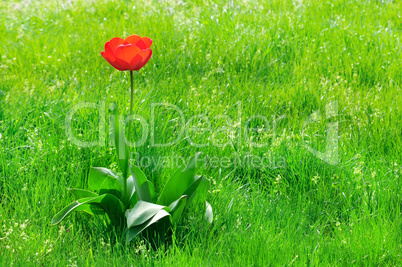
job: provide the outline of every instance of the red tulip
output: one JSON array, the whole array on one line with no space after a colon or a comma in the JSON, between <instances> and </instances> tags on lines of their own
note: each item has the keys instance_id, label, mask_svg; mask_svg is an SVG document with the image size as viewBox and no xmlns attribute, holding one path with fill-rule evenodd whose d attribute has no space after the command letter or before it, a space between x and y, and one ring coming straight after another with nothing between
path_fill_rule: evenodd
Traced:
<instances>
[{"instance_id":1,"label":"red tulip","mask_svg":"<svg viewBox=\"0 0 402 267\"><path fill-rule=\"evenodd\" d=\"M101 52L102 56L116 69L122 71L128 70L132 71L141 69L149 60L151 58L152 52L150 48L152 41L149 37L141 37L137 35L131 35L124 40L118 37L112 39L105 44L105 51Z\"/></svg>"}]
</instances>

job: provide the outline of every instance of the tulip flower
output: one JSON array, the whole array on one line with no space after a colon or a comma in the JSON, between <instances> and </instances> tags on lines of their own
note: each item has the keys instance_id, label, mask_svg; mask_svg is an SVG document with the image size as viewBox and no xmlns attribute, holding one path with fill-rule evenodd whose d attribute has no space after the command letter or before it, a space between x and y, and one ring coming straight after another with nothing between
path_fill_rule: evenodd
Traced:
<instances>
[{"instance_id":1,"label":"tulip flower","mask_svg":"<svg viewBox=\"0 0 402 267\"><path fill-rule=\"evenodd\" d=\"M128 70L133 71L137 71L141 69L150 59L152 54L152 50L150 48L152 41L149 37L141 37L137 35L132 35L124 39L117 37L115 37L105 44L105 51L101 52L102 56L116 69L122 71Z\"/></svg>"}]
</instances>

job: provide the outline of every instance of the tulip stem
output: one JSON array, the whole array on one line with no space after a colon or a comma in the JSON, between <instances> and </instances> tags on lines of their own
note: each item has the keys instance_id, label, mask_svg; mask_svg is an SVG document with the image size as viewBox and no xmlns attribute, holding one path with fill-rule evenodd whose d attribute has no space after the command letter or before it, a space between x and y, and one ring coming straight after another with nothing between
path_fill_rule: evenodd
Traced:
<instances>
[{"instance_id":1,"label":"tulip stem","mask_svg":"<svg viewBox=\"0 0 402 267\"><path fill-rule=\"evenodd\" d=\"M134 88L133 81L133 71L130 71L130 75L131 87L131 91L130 106L130 114L132 113L133 105L133 89L134 91L133 86Z\"/></svg>"},{"instance_id":2,"label":"tulip stem","mask_svg":"<svg viewBox=\"0 0 402 267\"><path fill-rule=\"evenodd\" d=\"M134 88L133 75L133 71L130 70L130 90L131 88L130 97L130 105L129 116L131 116L133 111L133 100ZM127 208L129 205L129 198L127 195L127 179L125 179L124 184L124 189L123 187L124 193L124 195L127 196ZM128 128L128 134L127 139L131 138L132 123L129 123Z\"/></svg>"},{"instance_id":3,"label":"tulip stem","mask_svg":"<svg viewBox=\"0 0 402 267\"><path fill-rule=\"evenodd\" d=\"M132 115L133 105L134 84L133 79L133 71L130 71L130 77L131 87L130 104L130 111L129 115ZM128 135L129 139L131 136L131 132L132 124L129 124Z\"/></svg>"}]
</instances>

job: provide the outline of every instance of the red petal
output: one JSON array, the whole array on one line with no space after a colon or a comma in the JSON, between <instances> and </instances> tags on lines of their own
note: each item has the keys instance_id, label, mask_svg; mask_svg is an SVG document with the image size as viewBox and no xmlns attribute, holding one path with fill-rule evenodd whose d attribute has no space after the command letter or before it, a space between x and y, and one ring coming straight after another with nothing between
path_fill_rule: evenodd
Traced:
<instances>
[{"instance_id":1,"label":"red petal","mask_svg":"<svg viewBox=\"0 0 402 267\"><path fill-rule=\"evenodd\" d=\"M146 49L148 48L144 41L141 39L140 40L139 39L135 45L142 50Z\"/></svg>"},{"instance_id":2,"label":"red petal","mask_svg":"<svg viewBox=\"0 0 402 267\"><path fill-rule=\"evenodd\" d=\"M126 42L131 44L136 45L136 44L140 39L141 41L141 37L137 35L132 35L128 37L125 40Z\"/></svg>"},{"instance_id":3,"label":"red petal","mask_svg":"<svg viewBox=\"0 0 402 267\"><path fill-rule=\"evenodd\" d=\"M151 39L147 37L144 37L140 39L145 43L146 47L146 48L150 48L152 44L152 39Z\"/></svg>"},{"instance_id":4,"label":"red petal","mask_svg":"<svg viewBox=\"0 0 402 267\"><path fill-rule=\"evenodd\" d=\"M131 61L130 64L130 69L131 71L136 70L138 70L138 67L141 65L142 61L142 57L139 52Z\"/></svg>"},{"instance_id":5,"label":"red petal","mask_svg":"<svg viewBox=\"0 0 402 267\"><path fill-rule=\"evenodd\" d=\"M109 54L113 55L115 50L117 47L125 42L126 41L118 37L115 37L105 44L105 52L109 53Z\"/></svg>"},{"instance_id":6,"label":"red petal","mask_svg":"<svg viewBox=\"0 0 402 267\"><path fill-rule=\"evenodd\" d=\"M140 51L141 50L137 47L131 44L124 45L123 43L123 45L119 45L116 49L114 54L115 56L116 57L124 61L129 64L132 60Z\"/></svg>"},{"instance_id":7,"label":"red petal","mask_svg":"<svg viewBox=\"0 0 402 267\"><path fill-rule=\"evenodd\" d=\"M149 49L143 50L141 51L140 54L142 57L142 61L145 65L146 64L152 55L152 50L148 48Z\"/></svg>"},{"instance_id":8,"label":"red petal","mask_svg":"<svg viewBox=\"0 0 402 267\"><path fill-rule=\"evenodd\" d=\"M146 50L142 50L138 55L141 57L140 59L134 58L132 62L130 64L130 70L132 67L132 70L138 70L140 69L148 62L152 55L152 50L150 49L144 49ZM135 62L134 61L134 60L139 60Z\"/></svg>"},{"instance_id":9,"label":"red petal","mask_svg":"<svg viewBox=\"0 0 402 267\"><path fill-rule=\"evenodd\" d=\"M123 70L129 70L129 64L125 61L121 59L116 57L116 61L121 67L122 65Z\"/></svg>"},{"instance_id":10,"label":"red petal","mask_svg":"<svg viewBox=\"0 0 402 267\"><path fill-rule=\"evenodd\" d=\"M115 68L120 71L127 70L123 68L119 63L114 56L102 51L101 54L108 62L110 64Z\"/></svg>"}]
</instances>

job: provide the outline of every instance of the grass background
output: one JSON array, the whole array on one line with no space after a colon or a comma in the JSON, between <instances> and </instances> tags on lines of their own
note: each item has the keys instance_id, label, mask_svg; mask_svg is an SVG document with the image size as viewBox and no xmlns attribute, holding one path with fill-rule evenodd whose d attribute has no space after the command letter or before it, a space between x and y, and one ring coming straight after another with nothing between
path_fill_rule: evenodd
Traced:
<instances>
[{"instance_id":1,"label":"grass background","mask_svg":"<svg viewBox=\"0 0 402 267\"><path fill-rule=\"evenodd\" d=\"M308 265L400 265L402 261L401 174L402 111L401 106L401 69L402 1L228 1L101 1L0 1L0 265L94 265L98 266L119 265L227 266ZM210 157L259 156L274 156L280 163L256 168L246 165L216 166L208 162L198 171L214 182L207 198L214 210L214 223L210 227L205 223L201 209L193 209L181 223L188 228L174 235L173 241L154 250L139 240L125 245L121 233L107 229L100 220L77 212L58 226L49 226L51 217L74 198L66 192L67 187L87 188L87 176L90 165L117 169L114 148L106 141L106 145L87 148L78 147L68 140L65 131L65 115L75 105L85 101L95 103L118 103L126 115L129 107L129 75L112 68L100 55L104 43L113 37L125 37L133 33L153 39L153 58L135 77L134 112L151 121L151 103L172 103L182 110L187 122L191 116L203 114L210 119L212 131L203 134L183 136L175 145L161 148L153 147L150 141L135 150L144 157L182 156L186 158L199 151ZM332 166L313 156L303 145L303 140L321 151L325 148L326 132L325 105L338 100L338 115L331 120L339 122L339 164ZM155 126L156 142L166 143L175 140L181 125L178 113L161 109L156 113ZM83 109L75 115L72 123L75 135L82 140L98 140L99 114L92 109ZM249 124L262 130L250 134L255 142L269 144L262 148L251 146L237 130L247 119L257 114L269 117L269 125L257 118ZM159 190L174 169L151 165L143 169ZM317 109L323 113L323 120L303 128L303 121ZM209 145L200 148L190 145L189 138ZM233 119L228 121L216 115L227 115ZM200 121L194 120L194 126L206 126Z\"/></svg>"}]
</instances>

